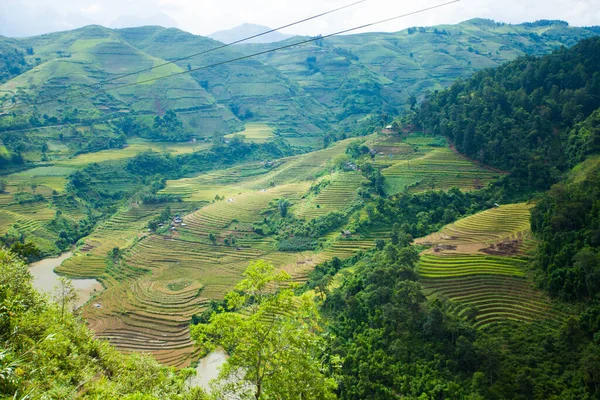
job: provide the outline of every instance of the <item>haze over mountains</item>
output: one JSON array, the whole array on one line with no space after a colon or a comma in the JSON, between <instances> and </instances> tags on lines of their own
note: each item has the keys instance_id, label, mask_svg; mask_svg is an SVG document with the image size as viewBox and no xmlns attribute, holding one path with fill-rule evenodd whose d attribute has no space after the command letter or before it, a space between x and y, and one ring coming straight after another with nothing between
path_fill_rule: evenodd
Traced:
<instances>
[{"instance_id":1,"label":"haze over mountains","mask_svg":"<svg viewBox=\"0 0 600 400\"><path fill-rule=\"evenodd\" d=\"M273 29L266 26L245 23L230 29L218 31L207 36L213 39L225 43L231 43L237 41L272 30ZM277 31L245 41L245 43L269 43L281 41L296 36L289 34L284 34Z\"/></svg>"}]
</instances>

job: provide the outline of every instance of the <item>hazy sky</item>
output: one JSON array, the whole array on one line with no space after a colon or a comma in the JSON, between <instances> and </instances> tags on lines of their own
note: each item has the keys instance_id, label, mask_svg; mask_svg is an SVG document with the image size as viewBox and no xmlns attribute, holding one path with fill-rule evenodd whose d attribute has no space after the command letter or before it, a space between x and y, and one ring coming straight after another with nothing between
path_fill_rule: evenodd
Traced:
<instances>
[{"instance_id":1,"label":"hazy sky","mask_svg":"<svg viewBox=\"0 0 600 400\"><path fill-rule=\"evenodd\" d=\"M227 29L246 22L275 27L344 5L357 0L0 0L0 36L27 36L61 30L66 30L94 23L112 27L135 26L152 24L176 27L197 34L206 35L218 30ZM504 22L516 23L541 19L561 19L578 26L600 25L600 8L597 0L464 0L443 8L370 28L374 31L397 31L407 27L457 23L475 17L482 17ZM441 3L447 0L368 0L364 3L338 13L288 29L283 32L312 35L325 34Z\"/></svg>"}]
</instances>

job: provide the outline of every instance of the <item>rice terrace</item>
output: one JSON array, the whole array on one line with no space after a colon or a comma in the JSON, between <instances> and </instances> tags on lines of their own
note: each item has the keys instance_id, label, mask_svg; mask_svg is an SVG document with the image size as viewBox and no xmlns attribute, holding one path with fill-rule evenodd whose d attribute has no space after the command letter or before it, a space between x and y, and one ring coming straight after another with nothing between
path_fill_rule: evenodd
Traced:
<instances>
[{"instance_id":1,"label":"rice terrace","mask_svg":"<svg viewBox=\"0 0 600 400\"><path fill-rule=\"evenodd\" d=\"M280 160L276 166L268 169L258 163L240 166L191 178L169 181L161 193L181 196L183 203L168 203L172 214L181 215L181 222L163 227L164 232L148 233L145 228L154 208L143 205L131 205L100 225L78 248L75 255L58 268L57 272L75 277L97 277L107 288L84 308L84 315L98 336L107 339L121 349L152 351L160 361L178 366L189 365L193 354L188 332L189 319L204 308L210 300L221 299L236 283L249 262L256 259L264 259L289 272L297 282L303 282L311 269L317 264L335 257L343 259L374 246L374 241L368 234L345 237L339 233L328 240L318 250L295 252L278 251L272 237L256 234L253 224L259 224L270 204L283 197L291 202L290 212L303 220L308 221L331 212L348 212L360 198L358 194L363 177L355 171L336 171L331 160L344 153L350 139L337 143L328 149ZM428 140L420 140L421 149L402 151L406 144L415 142L421 136L409 136L408 141L393 140L387 136L368 136L365 143L386 146L387 154L376 156L376 161L384 164L383 173L390 169L401 174L409 161L418 166L411 169L411 184L430 178L428 167L438 175L427 183L443 185L442 178L455 175L457 166L469 176L457 181L465 190L473 189L474 181L485 182L494 177L494 173L471 164L450 152L444 158L447 164L436 158L428 165L428 156L440 152L440 148L427 146ZM122 256L103 265L102 261L115 246L121 249ZM311 195L310 187L324 181L328 183L317 195ZM222 199L214 202L215 195Z\"/></svg>"}]
</instances>

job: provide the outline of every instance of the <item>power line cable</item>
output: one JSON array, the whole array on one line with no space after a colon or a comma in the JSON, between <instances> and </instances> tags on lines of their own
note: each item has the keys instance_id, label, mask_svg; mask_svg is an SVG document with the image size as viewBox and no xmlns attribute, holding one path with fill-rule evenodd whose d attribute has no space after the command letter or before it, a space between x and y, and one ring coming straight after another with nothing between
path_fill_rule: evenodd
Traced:
<instances>
[{"instance_id":1,"label":"power line cable","mask_svg":"<svg viewBox=\"0 0 600 400\"><path fill-rule=\"evenodd\" d=\"M64 95L70 92L80 92L86 90L93 90L94 87L110 83L128 77L136 75L179 62L187 60L215 51L219 50L256 38L287 28L297 25L325 16L354 6L365 2L368 0L360 0L353 3L349 4L287 24L266 31L206 50L180 58L172 60L150 67L129 73L117 76L107 80L101 81L87 87L75 89L68 89L61 94ZM10 112L22 108L32 106L41 105L55 101L57 94L54 94L55 98L29 104L17 105L9 108L4 112Z\"/></svg>"},{"instance_id":2,"label":"power line cable","mask_svg":"<svg viewBox=\"0 0 600 400\"><path fill-rule=\"evenodd\" d=\"M388 18L374 22L369 23L322 36L313 37L302 41L247 55L239 57L229 60L211 64L172 74L162 76L132 83L120 85L115 87L98 90L97 93L104 93L110 91L138 85L187 74L200 70L217 67L226 64L251 58L281 50L332 37L381 24L436 9L456 3L462 0L453 0L444 3ZM32 129L27 128L15 131L22 131ZM71 97L83 97L83 95ZM11 132L11 130L7 130L6 132ZM54 125L54 127L62 125ZM40 129L40 126L35 129Z\"/></svg>"}]
</instances>

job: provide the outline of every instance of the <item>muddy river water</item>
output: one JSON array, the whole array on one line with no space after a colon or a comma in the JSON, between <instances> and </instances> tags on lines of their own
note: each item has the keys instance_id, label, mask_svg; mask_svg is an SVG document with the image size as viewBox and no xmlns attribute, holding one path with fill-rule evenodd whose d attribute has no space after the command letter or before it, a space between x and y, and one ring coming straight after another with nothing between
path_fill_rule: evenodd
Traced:
<instances>
[{"instance_id":1,"label":"muddy river water","mask_svg":"<svg viewBox=\"0 0 600 400\"><path fill-rule=\"evenodd\" d=\"M219 373L220 368L226 360L228 356L223 350L215 350L200 360L196 368L196 375L189 379L188 384L193 387L199 386L206 390L209 390L209 382L213 379L217 378Z\"/></svg>"},{"instance_id":2,"label":"muddy river water","mask_svg":"<svg viewBox=\"0 0 600 400\"><path fill-rule=\"evenodd\" d=\"M31 274L33 275L33 285L38 291L49 294L53 292L55 286L58 282L59 276L54 271L62 262L72 256L72 252L67 252L58 257L42 259L29 265ZM78 294L77 307L81 306L87 302L93 294L102 290L102 286L96 279L72 279L72 282Z\"/></svg>"}]
</instances>

